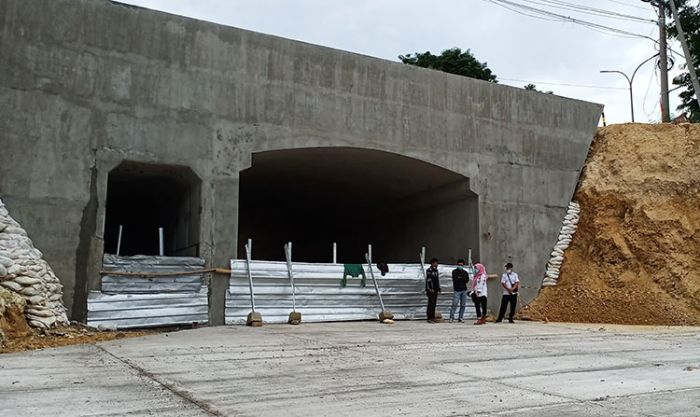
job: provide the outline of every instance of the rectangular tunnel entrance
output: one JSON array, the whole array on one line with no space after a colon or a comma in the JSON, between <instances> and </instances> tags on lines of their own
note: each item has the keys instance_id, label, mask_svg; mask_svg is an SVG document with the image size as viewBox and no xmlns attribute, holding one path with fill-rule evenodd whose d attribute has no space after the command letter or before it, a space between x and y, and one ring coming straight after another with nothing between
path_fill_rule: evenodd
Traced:
<instances>
[{"instance_id":1,"label":"rectangular tunnel entrance","mask_svg":"<svg viewBox=\"0 0 700 417\"><path fill-rule=\"evenodd\" d=\"M164 256L199 256L200 181L189 167L138 163L126 161L121 164L109 173L108 182L104 242L104 253L116 254L119 236L119 225L123 227L120 249L120 256L143 255L159 255L159 239L158 228L163 228Z\"/></svg>"},{"instance_id":2,"label":"rectangular tunnel entrance","mask_svg":"<svg viewBox=\"0 0 700 417\"><path fill-rule=\"evenodd\" d=\"M363 263L368 244L373 244L373 259L378 262L417 263L420 246L426 246L430 256L436 256L445 262L454 262L457 258L464 257L470 247L478 258L478 198L469 188L468 178L437 166L388 152L353 148L308 148L254 153L252 167L240 173L238 257L245 257L244 244L248 238L253 238L253 259L284 260L283 246L288 240L294 243L294 261L332 262L332 242L338 242L338 263Z\"/></svg>"}]
</instances>

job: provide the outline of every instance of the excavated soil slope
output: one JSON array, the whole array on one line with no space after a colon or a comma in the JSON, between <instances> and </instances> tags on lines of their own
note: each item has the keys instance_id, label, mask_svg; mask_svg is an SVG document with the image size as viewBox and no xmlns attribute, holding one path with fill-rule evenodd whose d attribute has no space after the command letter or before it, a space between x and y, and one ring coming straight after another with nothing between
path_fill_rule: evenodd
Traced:
<instances>
[{"instance_id":1,"label":"excavated soil slope","mask_svg":"<svg viewBox=\"0 0 700 417\"><path fill-rule=\"evenodd\" d=\"M521 311L522 317L539 320L633 324L700 325L700 125L659 125L625 124L598 129L575 199L581 206L581 216L577 231L565 255L558 286L543 288L535 301Z\"/></svg>"},{"instance_id":2,"label":"excavated soil slope","mask_svg":"<svg viewBox=\"0 0 700 417\"><path fill-rule=\"evenodd\" d=\"M32 329L27 323L24 312L26 305L24 298L13 292L0 287L0 353L4 353L77 344L93 343L129 337L135 337L154 333L154 331L100 331L82 326L63 326L49 330Z\"/></svg>"},{"instance_id":3,"label":"excavated soil slope","mask_svg":"<svg viewBox=\"0 0 700 417\"><path fill-rule=\"evenodd\" d=\"M0 286L0 351L8 340L13 340L20 337L25 337L33 333L27 323L24 316L25 302L22 297Z\"/></svg>"}]
</instances>

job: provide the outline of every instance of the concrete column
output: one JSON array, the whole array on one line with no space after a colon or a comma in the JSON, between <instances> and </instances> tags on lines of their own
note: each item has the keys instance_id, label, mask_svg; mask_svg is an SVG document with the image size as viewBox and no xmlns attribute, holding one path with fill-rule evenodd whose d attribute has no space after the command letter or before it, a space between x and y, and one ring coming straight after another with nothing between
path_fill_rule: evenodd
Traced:
<instances>
[{"instance_id":1,"label":"concrete column","mask_svg":"<svg viewBox=\"0 0 700 417\"><path fill-rule=\"evenodd\" d=\"M211 242L211 256L206 258L211 261L211 267L224 268L229 268L231 259L236 256L238 228L238 208L239 178L237 176L214 180L208 184L203 184L203 188L209 190L204 195L202 207L217 207L214 211L208 214L206 220L206 227L203 220L203 230L210 230ZM228 286L228 277L220 274L212 277L210 284L209 309L209 317L210 325L225 325L225 297Z\"/></svg>"}]
</instances>

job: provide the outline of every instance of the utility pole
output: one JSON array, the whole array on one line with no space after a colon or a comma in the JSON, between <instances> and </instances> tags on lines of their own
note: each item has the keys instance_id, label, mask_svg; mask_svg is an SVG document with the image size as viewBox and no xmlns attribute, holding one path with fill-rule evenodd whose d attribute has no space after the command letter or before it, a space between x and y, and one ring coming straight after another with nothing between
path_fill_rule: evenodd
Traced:
<instances>
[{"instance_id":1,"label":"utility pole","mask_svg":"<svg viewBox=\"0 0 700 417\"><path fill-rule=\"evenodd\" d=\"M697 97L700 97L700 86L695 68L694 62L690 53L684 31L683 31L675 3L675 0L670 0L669 4L673 15L674 20L678 33L678 37L682 45L686 61L687 68L689 72L695 94L696 101L700 102Z\"/></svg>"},{"instance_id":2,"label":"utility pole","mask_svg":"<svg viewBox=\"0 0 700 417\"><path fill-rule=\"evenodd\" d=\"M659 28L659 65L661 80L661 95L660 99L661 109L661 120L664 124L670 122L668 71L667 42L666 24L665 15L665 7L663 2L658 2Z\"/></svg>"}]
</instances>

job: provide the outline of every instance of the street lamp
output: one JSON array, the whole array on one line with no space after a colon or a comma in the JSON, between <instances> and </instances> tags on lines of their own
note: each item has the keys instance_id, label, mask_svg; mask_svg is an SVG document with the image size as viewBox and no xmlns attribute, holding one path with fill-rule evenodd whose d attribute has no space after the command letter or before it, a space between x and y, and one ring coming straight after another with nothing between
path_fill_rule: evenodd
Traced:
<instances>
[{"instance_id":1,"label":"street lamp","mask_svg":"<svg viewBox=\"0 0 700 417\"><path fill-rule=\"evenodd\" d=\"M627 76L624 72L617 70L601 70L600 73L617 73L623 75L627 81L629 86L630 105L631 111L631 121L635 122L634 114L633 91L632 87L634 78L637 72L644 64L660 55L658 53L643 61L633 72L631 77Z\"/></svg>"}]
</instances>

